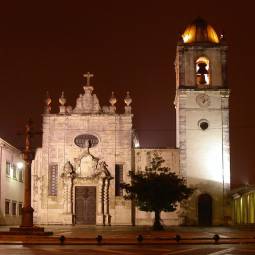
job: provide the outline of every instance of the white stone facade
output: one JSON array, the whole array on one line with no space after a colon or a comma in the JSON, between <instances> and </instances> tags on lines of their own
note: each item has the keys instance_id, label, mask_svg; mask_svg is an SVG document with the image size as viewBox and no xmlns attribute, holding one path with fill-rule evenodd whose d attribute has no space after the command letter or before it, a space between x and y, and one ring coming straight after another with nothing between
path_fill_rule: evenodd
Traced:
<instances>
[{"instance_id":1,"label":"white stone facade","mask_svg":"<svg viewBox=\"0 0 255 255\"><path fill-rule=\"evenodd\" d=\"M38 149L36 155L32 168L33 173L32 180L32 204L35 211L34 215L36 224L76 224L76 218L75 191L76 187L91 186L96 188L96 220L95 224L131 224L131 216L130 201L125 201L122 196L115 196L115 165L121 165L123 172L123 177L122 181L128 182L128 173L131 169L132 145L132 114L128 112L123 114L116 114L114 104L101 108L98 100L95 94L92 94L93 87L84 86L85 94L78 97L76 106L72 112L65 110L69 108L61 104L59 114L50 114L49 111L43 116L43 139L42 148ZM54 176L50 176L52 167L55 169ZM86 137L91 138L91 141L86 140Z\"/></svg>"},{"instance_id":2,"label":"white stone facade","mask_svg":"<svg viewBox=\"0 0 255 255\"><path fill-rule=\"evenodd\" d=\"M188 184L196 189L193 195L187 204L186 218L185 223L195 225L199 223L199 196L204 195L211 199L211 224L215 225L224 224L229 215L229 211L227 207L227 196L230 186L230 155L229 132L229 98L230 92L227 86L226 79L226 56L227 48L225 44L206 44L186 45L182 43L177 46L176 63L176 82L177 86L175 102L176 110L176 126L177 130L176 137L177 148L180 148L180 171L181 175L186 177ZM196 82L196 62L198 58L203 58L207 60L209 64L208 70L204 71L210 76L210 83L201 85Z\"/></svg>"},{"instance_id":3,"label":"white stone facade","mask_svg":"<svg viewBox=\"0 0 255 255\"><path fill-rule=\"evenodd\" d=\"M0 174L1 172L0 181L1 182L0 189L0 225L15 225L20 224L21 220L21 210L23 203L24 190L23 175L23 168L18 167L21 162L21 152L13 146L8 143L0 138Z\"/></svg>"}]
</instances>

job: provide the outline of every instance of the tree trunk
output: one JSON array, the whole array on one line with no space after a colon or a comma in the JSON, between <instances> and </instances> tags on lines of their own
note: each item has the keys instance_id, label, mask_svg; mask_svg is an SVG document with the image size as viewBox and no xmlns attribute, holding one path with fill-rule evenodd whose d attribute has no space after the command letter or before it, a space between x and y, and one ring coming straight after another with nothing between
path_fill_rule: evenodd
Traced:
<instances>
[{"instance_id":1,"label":"tree trunk","mask_svg":"<svg viewBox=\"0 0 255 255\"><path fill-rule=\"evenodd\" d=\"M161 211L159 210L155 210L155 217L154 221L153 230L163 230L163 227L161 223L160 215Z\"/></svg>"}]
</instances>

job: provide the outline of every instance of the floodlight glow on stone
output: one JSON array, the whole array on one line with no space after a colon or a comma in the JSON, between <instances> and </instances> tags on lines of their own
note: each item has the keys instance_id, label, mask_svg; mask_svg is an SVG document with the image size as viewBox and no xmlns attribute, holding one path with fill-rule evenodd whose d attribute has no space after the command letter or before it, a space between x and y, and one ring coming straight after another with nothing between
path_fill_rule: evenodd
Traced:
<instances>
[{"instance_id":1,"label":"floodlight glow on stone","mask_svg":"<svg viewBox=\"0 0 255 255\"><path fill-rule=\"evenodd\" d=\"M206 23L207 22L200 18L198 18L191 24L187 26L183 34L182 33L182 38L184 43L193 43L202 42L219 43L219 38L216 32L212 26Z\"/></svg>"}]
</instances>

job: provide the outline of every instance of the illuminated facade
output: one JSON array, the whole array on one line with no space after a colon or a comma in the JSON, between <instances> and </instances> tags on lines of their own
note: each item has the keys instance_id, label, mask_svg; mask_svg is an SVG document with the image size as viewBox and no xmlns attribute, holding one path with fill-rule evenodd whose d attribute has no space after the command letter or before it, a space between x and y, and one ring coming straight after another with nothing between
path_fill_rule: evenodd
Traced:
<instances>
[{"instance_id":1,"label":"illuminated facade","mask_svg":"<svg viewBox=\"0 0 255 255\"><path fill-rule=\"evenodd\" d=\"M180 171L182 175L186 177L189 185L195 187L196 191L189 202L189 209L187 212L185 220L187 224L222 224L229 213L226 207L226 195L229 190L230 182L230 164L229 141L229 96L230 92L227 85L226 72L226 66L227 46L223 41L219 41L217 35L211 26L201 19L197 19L186 29L183 35L183 41L178 43L177 48L175 65L176 71L176 96L175 100L176 112L176 129L177 127L176 140L177 146L180 150Z\"/></svg>"},{"instance_id":2,"label":"illuminated facade","mask_svg":"<svg viewBox=\"0 0 255 255\"><path fill-rule=\"evenodd\" d=\"M182 41L178 43L175 63L176 75L176 95L175 99L176 113L176 148L170 149L151 149L139 148L139 142L133 132L131 106L132 100L128 92L124 101L126 105L123 114L117 114L115 105L117 100L113 93L109 101L110 105L101 107L90 81L93 75L88 73L85 75L87 82L84 87L84 93L78 96L75 107L67 106L64 94L59 98L59 113L55 114L51 113L51 99L47 96L43 122L43 135L42 148L38 149L32 167L33 176L32 181L32 205L34 209L34 222L38 224L117 224L152 224L154 214L142 212L133 207L131 202L124 200L120 182L129 182L128 172L132 169L141 170L150 165L150 161L155 151L165 159L165 164L178 174L187 178L188 185L196 188L192 197L175 212L169 213L162 213L162 218L167 225L193 224L210 225L223 224L228 214L226 204L226 195L229 189L230 179L229 152L229 110L228 106L229 98L229 92L226 79L226 62L227 46L220 40L212 27L199 18L185 30Z\"/></svg>"},{"instance_id":3,"label":"illuminated facade","mask_svg":"<svg viewBox=\"0 0 255 255\"><path fill-rule=\"evenodd\" d=\"M47 96L43 122L43 135L42 148L37 149L36 155L32 165L32 206L34 210L34 222L38 224L86 224L111 225L152 224L154 214L141 212L132 206L131 202L124 199L123 192L120 188L120 182L130 182L128 174L131 169L141 170L150 165L151 160L155 152L163 156L166 162L164 163L179 174L179 151L175 149L138 149L139 142L133 132L131 106L132 100L128 92L124 100L126 105L123 114L117 114L115 104L117 100L113 93L109 101L110 105L101 107L87 76L87 83L84 87L84 94L80 94L77 99L75 107L67 106L64 94L59 98L59 114L52 114L50 107L51 99ZM167 225L179 225L181 221L177 213L162 213L162 218Z\"/></svg>"}]
</instances>

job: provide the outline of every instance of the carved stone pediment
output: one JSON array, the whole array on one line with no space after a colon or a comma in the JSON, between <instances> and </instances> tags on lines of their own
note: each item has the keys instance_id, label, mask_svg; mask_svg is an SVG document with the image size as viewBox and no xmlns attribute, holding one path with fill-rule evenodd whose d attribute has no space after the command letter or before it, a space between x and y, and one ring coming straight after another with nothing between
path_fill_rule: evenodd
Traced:
<instances>
[{"instance_id":1,"label":"carved stone pediment","mask_svg":"<svg viewBox=\"0 0 255 255\"><path fill-rule=\"evenodd\" d=\"M92 178L96 175L97 169L97 167L99 159L91 155L89 152L85 151L79 157L74 159L75 163L76 173L76 177L81 178Z\"/></svg>"},{"instance_id":2,"label":"carved stone pediment","mask_svg":"<svg viewBox=\"0 0 255 255\"><path fill-rule=\"evenodd\" d=\"M75 158L74 159L74 164L73 164L69 161L67 161L65 165L63 170L62 177L65 177L75 179L92 180L96 178L111 179L112 179L111 175L108 169L107 170L107 165L105 161L101 161L97 158L92 155L89 151L84 151L79 157Z\"/></svg>"}]
</instances>

